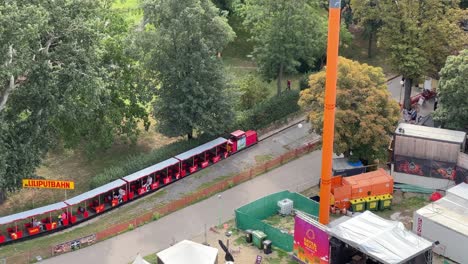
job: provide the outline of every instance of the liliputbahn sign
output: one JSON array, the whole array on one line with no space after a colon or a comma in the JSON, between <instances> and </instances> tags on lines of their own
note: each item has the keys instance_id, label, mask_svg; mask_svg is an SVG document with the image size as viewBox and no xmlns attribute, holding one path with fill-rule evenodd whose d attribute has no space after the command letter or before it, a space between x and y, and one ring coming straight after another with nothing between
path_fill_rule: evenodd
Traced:
<instances>
[{"instance_id":1,"label":"liliputbahn sign","mask_svg":"<svg viewBox=\"0 0 468 264\"><path fill-rule=\"evenodd\" d=\"M67 181L51 180L31 179L24 179L22 180L23 186L23 188L39 188L58 189L73 190L74 188L74 182L72 181Z\"/></svg>"}]
</instances>

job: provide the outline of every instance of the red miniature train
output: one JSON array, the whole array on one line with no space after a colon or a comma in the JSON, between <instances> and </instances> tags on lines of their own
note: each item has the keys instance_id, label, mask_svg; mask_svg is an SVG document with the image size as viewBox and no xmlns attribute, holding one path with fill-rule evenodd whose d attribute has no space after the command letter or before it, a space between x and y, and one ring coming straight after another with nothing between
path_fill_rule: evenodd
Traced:
<instances>
[{"instance_id":1,"label":"red miniature train","mask_svg":"<svg viewBox=\"0 0 468 264\"><path fill-rule=\"evenodd\" d=\"M80 223L150 193L222 160L233 154L257 143L258 139L256 131L245 131L237 130L230 135L229 139L220 137L188 151L122 178L64 201L38 208L6 216L0 218L0 246L14 242L58 231Z\"/></svg>"}]
</instances>

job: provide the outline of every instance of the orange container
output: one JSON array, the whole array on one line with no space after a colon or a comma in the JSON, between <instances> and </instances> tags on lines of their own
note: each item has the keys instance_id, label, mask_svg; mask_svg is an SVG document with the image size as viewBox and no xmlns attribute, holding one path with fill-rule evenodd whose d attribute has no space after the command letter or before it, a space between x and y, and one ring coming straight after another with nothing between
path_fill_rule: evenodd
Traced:
<instances>
[{"instance_id":1,"label":"orange container","mask_svg":"<svg viewBox=\"0 0 468 264\"><path fill-rule=\"evenodd\" d=\"M348 199L355 199L386 194L393 194L393 177L387 173L382 169L378 169L378 170L350 177L342 178L343 186L350 186L351 192L351 197Z\"/></svg>"}]
</instances>

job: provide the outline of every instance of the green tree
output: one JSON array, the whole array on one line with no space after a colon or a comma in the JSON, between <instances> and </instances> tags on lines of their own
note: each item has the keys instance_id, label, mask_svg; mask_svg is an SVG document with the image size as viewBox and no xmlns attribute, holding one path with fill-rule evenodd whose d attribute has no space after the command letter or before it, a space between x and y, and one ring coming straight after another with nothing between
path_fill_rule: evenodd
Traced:
<instances>
[{"instance_id":1,"label":"green tree","mask_svg":"<svg viewBox=\"0 0 468 264\"><path fill-rule=\"evenodd\" d=\"M438 78L437 74L444 64L446 57L456 51L461 49L466 43L466 36L458 24L461 14L457 0L446 1L440 0L429 0L423 1L403 0L401 1L378 1L378 8L380 16L382 19L382 25L379 30L379 44L383 49L387 51L390 63L396 72L402 75L405 79L405 87L404 106L407 110L411 107L410 102L411 89L413 80L425 75Z\"/></svg>"},{"instance_id":2,"label":"green tree","mask_svg":"<svg viewBox=\"0 0 468 264\"><path fill-rule=\"evenodd\" d=\"M358 25L364 29L364 35L368 41L368 57L371 58L372 56L372 45L376 39L378 30L382 24L381 15L378 9L378 0L351 0L351 6L354 18L358 21Z\"/></svg>"},{"instance_id":3,"label":"green tree","mask_svg":"<svg viewBox=\"0 0 468 264\"><path fill-rule=\"evenodd\" d=\"M434 118L442 123L444 127L459 130L464 130L468 129L468 50L464 49L458 56L449 56L445 65L441 71L441 76L438 89L438 107L434 114Z\"/></svg>"},{"instance_id":4,"label":"green tree","mask_svg":"<svg viewBox=\"0 0 468 264\"><path fill-rule=\"evenodd\" d=\"M121 84L112 78L120 78L117 68L126 64L114 54L114 60L105 61L110 51L103 43L117 42L121 40L113 40L113 31L117 26L109 19L117 15L109 13L110 1L103 0L70 1L66 0L44 1L18 0L14 1L3 1L0 5L0 77L2 81L0 88L0 145L3 149L0 158L0 192L3 193L17 189L22 178L34 175L35 169L41 162L43 156L50 148L62 143L67 147L78 147L84 143L94 149L103 146L109 146L115 134L134 134L134 119L145 116L133 108L135 104L126 95L126 80Z\"/></svg>"},{"instance_id":5,"label":"green tree","mask_svg":"<svg viewBox=\"0 0 468 264\"><path fill-rule=\"evenodd\" d=\"M233 115L222 63L217 54L236 36L225 18L210 0L190 0L186 1L170 0L166 1L158 0L149 0L144 3L144 13L147 23L147 28L143 35L142 47L145 51L145 61L147 68L154 72L156 78L160 83L156 91L157 97L154 104L154 113L158 123L158 130L164 134L170 136L188 135L191 139L194 130L214 134L224 131L225 125L231 122Z\"/></svg>"},{"instance_id":6,"label":"green tree","mask_svg":"<svg viewBox=\"0 0 468 264\"><path fill-rule=\"evenodd\" d=\"M381 69L340 57L339 60L337 90L334 153L343 154L353 160L361 160L371 162L377 159L386 160L386 150L399 118L399 108L396 102L390 98L385 77ZM322 134L325 86L326 72L322 71L310 76L309 83L309 88L301 92L299 104L303 109L310 111L308 118L315 133Z\"/></svg>"},{"instance_id":7,"label":"green tree","mask_svg":"<svg viewBox=\"0 0 468 264\"><path fill-rule=\"evenodd\" d=\"M277 79L277 94L281 94L283 75L286 73L295 73L297 68L300 64L301 59L309 65L313 65L315 60L325 52L326 19L322 12L318 1L312 0L287 0L283 1L271 0L258 1L256 0L245 0L243 3L238 5L237 10L244 18L244 24L251 32L252 37L251 39L254 43L254 57L259 66L259 70L264 78L269 81Z\"/></svg>"},{"instance_id":8,"label":"green tree","mask_svg":"<svg viewBox=\"0 0 468 264\"><path fill-rule=\"evenodd\" d=\"M240 108L243 110L251 109L256 105L267 99L270 93L269 91L268 84L264 82L255 75L250 74L240 79L237 83L238 88L240 92Z\"/></svg>"}]
</instances>

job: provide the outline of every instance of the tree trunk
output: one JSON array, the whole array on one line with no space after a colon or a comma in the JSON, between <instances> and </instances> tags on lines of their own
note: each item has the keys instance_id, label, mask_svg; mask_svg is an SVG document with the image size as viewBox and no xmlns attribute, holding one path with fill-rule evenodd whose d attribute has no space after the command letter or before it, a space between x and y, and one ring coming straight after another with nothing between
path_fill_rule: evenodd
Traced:
<instances>
[{"instance_id":1,"label":"tree trunk","mask_svg":"<svg viewBox=\"0 0 468 264\"><path fill-rule=\"evenodd\" d=\"M277 95L279 96L281 93L281 88L283 75L284 67L282 62L280 65L280 66L278 74L277 83Z\"/></svg>"},{"instance_id":2,"label":"tree trunk","mask_svg":"<svg viewBox=\"0 0 468 264\"><path fill-rule=\"evenodd\" d=\"M193 130L192 128L188 134L187 132L188 140L194 139L193 138Z\"/></svg>"},{"instance_id":3,"label":"tree trunk","mask_svg":"<svg viewBox=\"0 0 468 264\"><path fill-rule=\"evenodd\" d=\"M404 94L404 107L406 110L410 110L411 108L411 98L412 84L413 80L405 77L405 81L404 85L405 89Z\"/></svg>"},{"instance_id":4,"label":"tree trunk","mask_svg":"<svg viewBox=\"0 0 468 264\"><path fill-rule=\"evenodd\" d=\"M372 56L372 44L373 38L373 34L372 31L369 35L368 44L368 58L371 58Z\"/></svg>"}]
</instances>

